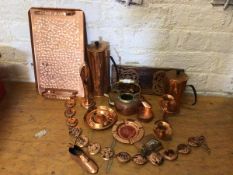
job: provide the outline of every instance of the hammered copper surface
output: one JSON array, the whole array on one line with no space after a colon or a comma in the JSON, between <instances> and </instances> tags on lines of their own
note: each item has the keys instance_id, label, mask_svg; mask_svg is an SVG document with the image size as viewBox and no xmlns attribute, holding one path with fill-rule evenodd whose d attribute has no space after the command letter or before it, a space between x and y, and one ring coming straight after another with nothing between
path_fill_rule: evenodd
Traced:
<instances>
[{"instance_id":1,"label":"hammered copper surface","mask_svg":"<svg viewBox=\"0 0 233 175\"><path fill-rule=\"evenodd\" d=\"M39 93L42 94L47 89L60 89L64 91L70 90L73 91L78 91L78 96L84 97L84 95L82 82L80 76L80 70L84 63L84 14L81 10L59 9L31 8L29 11L30 26L31 32L31 38L34 61L35 71L38 89ZM68 98L71 94L67 95L66 93L64 94L57 94L66 97L56 97L56 93L52 98Z\"/></svg>"}]
</instances>

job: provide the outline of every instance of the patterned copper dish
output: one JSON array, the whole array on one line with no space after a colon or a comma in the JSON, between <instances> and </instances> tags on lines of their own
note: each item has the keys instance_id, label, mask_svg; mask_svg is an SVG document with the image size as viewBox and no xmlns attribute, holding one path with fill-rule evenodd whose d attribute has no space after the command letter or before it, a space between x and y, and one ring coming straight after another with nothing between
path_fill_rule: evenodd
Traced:
<instances>
[{"instance_id":1,"label":"patterned copper dish","mask_svg":"<svg viewBox=\"0 0 233 175\"><path fill-rule=\"evenodd\" d=\"M119 121L113 126L112 131L113 137L117 140L122 143L131 144L132 144L140 140L144 135L144 130L140 122L133 120L127 119L129 120Z\"/></svg>"},{"instance_id":2,"label":"patterned copper dish","mask_svg":"<svg viewBox=\"0 0 233 175\"><path fill-rule=\"evenodd\" d=\"M114 110L106 106L99 106L94 109L90 111L84 116L84 120L89 127L96 130L101 130L106 129L112 126L117 120L117 115Z\"/></svg>"}]
</instances>

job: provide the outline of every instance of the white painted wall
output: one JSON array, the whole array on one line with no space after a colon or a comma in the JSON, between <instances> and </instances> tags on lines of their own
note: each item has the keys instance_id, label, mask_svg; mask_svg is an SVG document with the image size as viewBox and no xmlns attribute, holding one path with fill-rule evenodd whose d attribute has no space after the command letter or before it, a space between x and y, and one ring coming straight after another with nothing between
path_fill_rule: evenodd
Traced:
<instances>
[{"instance_id":1,"label":"white painted wall","mask_svg":"<svg viewBox=\"0 0 233 175\"><path fill-rule=\"evenodd\" d=\"M218 7L212 7L209 0L144 0L144 4L142 7L134 6L127 7L113 0L0 0L0 51L1 55L0 60L0 76L5 79L21 81L34 81L30 41L27 12L30 7L49 7L78 8L84 10L86 15L88 38L89 42L95 40L101 37L105 40L110 42L111 46L111 53L118 62L115 50L116 49L122 58L121 63L126 64L131 62L137 62L141 65L157 67L176 67L186 69L187 73L190 77L190 83L195 85L199 93L219 95L229 95L233 96L233 6L229 7L226 11L222 11L222 6Z\"/></svg>"}]
</instances>

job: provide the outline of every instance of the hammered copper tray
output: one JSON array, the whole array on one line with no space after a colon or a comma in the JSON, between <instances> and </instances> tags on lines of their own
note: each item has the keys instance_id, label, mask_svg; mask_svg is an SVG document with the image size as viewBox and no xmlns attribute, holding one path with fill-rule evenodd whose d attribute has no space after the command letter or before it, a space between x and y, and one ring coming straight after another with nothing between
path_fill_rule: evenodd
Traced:
<instances>
[{"instance_id":1,"label":"hammered copper tray","mask_svg":"<svg viewBox=\"0 0 233 175\"><path fill-rule=\"evenodd\" d=\"M84 97L82 81L80 75L81 68L84 64L84 18L84 14L82 10L66 9L35 8L31 8L29 11L29 17L31 36L32 49L34 61L35 76L39 94L52 98L65 99L71 96L71 92L78 92L78 96Z\"/></svg>"}]
</instances>

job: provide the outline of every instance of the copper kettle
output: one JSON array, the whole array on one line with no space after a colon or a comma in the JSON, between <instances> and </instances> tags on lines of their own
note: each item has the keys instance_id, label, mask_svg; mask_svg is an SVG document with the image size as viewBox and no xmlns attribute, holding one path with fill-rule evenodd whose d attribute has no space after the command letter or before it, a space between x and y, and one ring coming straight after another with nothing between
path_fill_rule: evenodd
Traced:
<instances>
[{"instance_id":1,"label":"copper kettle","mask_svg":"<svg viewBox=\"0 0 233 175\"><path fill-rule=\"evenodd\" d=\"M124 115L130 115L135 114L138 112L138 108L141 103L140 94L141 96L141 89L139 85L134 82L136 81L129 79L122 79L120 80L114 84L110 93L109 94L109 104L115 107L118 112Z\"/></svg>"}]
</instances>

